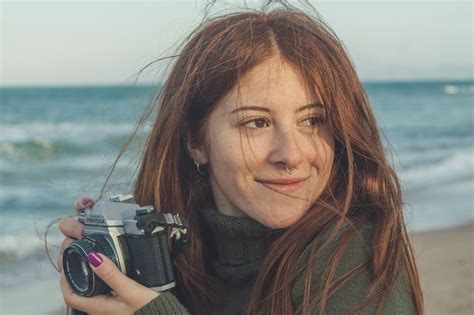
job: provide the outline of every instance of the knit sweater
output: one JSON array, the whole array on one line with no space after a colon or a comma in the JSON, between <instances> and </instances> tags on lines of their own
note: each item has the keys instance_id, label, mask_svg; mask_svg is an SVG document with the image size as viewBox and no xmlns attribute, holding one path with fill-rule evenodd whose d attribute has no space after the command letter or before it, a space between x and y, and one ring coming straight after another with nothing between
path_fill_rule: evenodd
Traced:
<instances>
[{"instance_id":1,"label":"knit sweater","mask_svg":"<svg viewBox=\"0 0 474 315\"><path fill-rule=\"evenodd\" d=\"M201 210L207 228L213 237L215 253L212 268L217 276L226 284L228 292L226 299L219 304L212 307L212 314L245 314L260 266L270 245L284 231L271 229L248 217L233 217L224 215L216 211L214 207L209 207ZM364 301L368 295L368 290L372 277L371 269L369 266L334 294L329 297L324 314L340 314ZM370 247L372 243L372 227L367 225L360 231L360 235L352 238L343 257L334 277L336 279L355 266L369 259L371 254ZM385 303L383 315L415 314L415 309L406 277L400 276L397 280L394 290ZM190 313L170 291L165 291L138 311L135 315L167 314L178 315ZM341 232L326 249L316 256L313 262L312 284L317 287L323 275L323 270L328 263L332 252L336 248ZM291 291L292 304L294 309L303 302L305 274L300 274ZM308 246L297 260L296 269L307 261L311 250ZM375 305L366 309L365 314L375 314ZM323 240L327 239L333 225L323 235Z\"/></svg>"}]
</instances>

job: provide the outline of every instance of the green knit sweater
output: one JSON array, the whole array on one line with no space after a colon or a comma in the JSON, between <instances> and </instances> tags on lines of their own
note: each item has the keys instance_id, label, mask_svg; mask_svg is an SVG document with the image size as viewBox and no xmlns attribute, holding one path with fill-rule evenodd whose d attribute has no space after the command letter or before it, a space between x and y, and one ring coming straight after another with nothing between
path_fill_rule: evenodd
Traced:
<instances>
[{"instance_id":1,"label":"green knit sweater","mask_svg":"<svg viewBox=\"0 0 474 315\"><path fill-rule=\"evenodd\" d=\"M215 253L212 268L217 276L226 283L228 292L227 298L218 305L212 306L212 314L245 314L259 268L268 248L274 239L280 235L283 230L273 230L248 217L232 217L221 214L212 207L201 210L206 226L213 236ZM324 314L340 314L365 300L372 277L371 270L367 268L334 294L330 296ZM351 240L336 272L335 280L353 267L370 258L371 252L369 248L372 242L372 229L369 225L361 230L361 237L356 236ZM415 309L405 277L399 277L392 294L385 305L383 314L387 315L414 314ZM188 311L170 291L165 291L137 312L136 315L165 314L189 314ZM322 272L338 242L337 237L327 249L317 256L313 264L313 286L319 285L320 278L324 276ZM302 303L303 298L305 274L301 274L291 291L292 301L294 308ZM297 267L307 261L310 250L309 246L297 260ZM375 314L375 306L372 306L363 314ZM327 237L331 228L323 235L323 239Z\"/></svg>"}]
</instances>

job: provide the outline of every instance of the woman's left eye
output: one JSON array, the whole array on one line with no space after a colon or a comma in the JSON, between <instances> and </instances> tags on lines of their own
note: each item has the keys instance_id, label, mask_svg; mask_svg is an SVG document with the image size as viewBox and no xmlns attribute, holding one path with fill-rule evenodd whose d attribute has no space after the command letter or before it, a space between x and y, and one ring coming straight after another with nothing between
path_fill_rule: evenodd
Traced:
<instances>
[{"instance_id":1,"label":"woman's left eye","mask_svg":"<svg viewBox=\"0 0 474 315\"><path fill-rule=\"evenodd\" d=\"M313 126L321 124L324 122L324 118L320 116L313 116L303 119L301 124L304 126Z\"/></svg>"}]
</instances>

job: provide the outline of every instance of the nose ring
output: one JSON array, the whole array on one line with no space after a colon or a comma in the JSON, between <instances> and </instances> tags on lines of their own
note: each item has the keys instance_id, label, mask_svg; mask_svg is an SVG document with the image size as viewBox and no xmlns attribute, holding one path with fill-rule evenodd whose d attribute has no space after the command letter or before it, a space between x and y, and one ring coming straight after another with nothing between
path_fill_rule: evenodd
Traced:
<instances>
[{"instance_id":1,"label":"nose ring","mask_svg":"<svg viewBox=\"0 0 474 315\"><path fill-rule=\"evenodd\" d=\"M286 169L289 174L293 174L291 173L298 168L296 166L293 168L289 169L287 164L285 164L285 167Z\"/></svg>"}]
</instances>

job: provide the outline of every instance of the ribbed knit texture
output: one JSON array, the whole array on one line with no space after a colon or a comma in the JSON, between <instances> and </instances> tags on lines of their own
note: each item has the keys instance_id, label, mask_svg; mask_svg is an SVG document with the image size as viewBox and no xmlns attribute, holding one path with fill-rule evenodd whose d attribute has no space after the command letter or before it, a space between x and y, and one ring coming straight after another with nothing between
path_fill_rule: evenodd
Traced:
<instances>
[{"instance_id":1,"label":"ribbed knit texture","mask_svg":"<svg viewBox=\"0 0 474 315\"><path fill-rule=\"evenodd\" d=\"M241 284L247 282L256 276L268 249L274 240L280 236L285 231L282 229L271 229L248 217L235 217L224 215L217 211L213 205L201 209L201 213L206 225L212 233L214 243L212 247L216 256L212 263L212 268L217 276L221 279L230 284Z\"/></svg>"}]
</instances>

